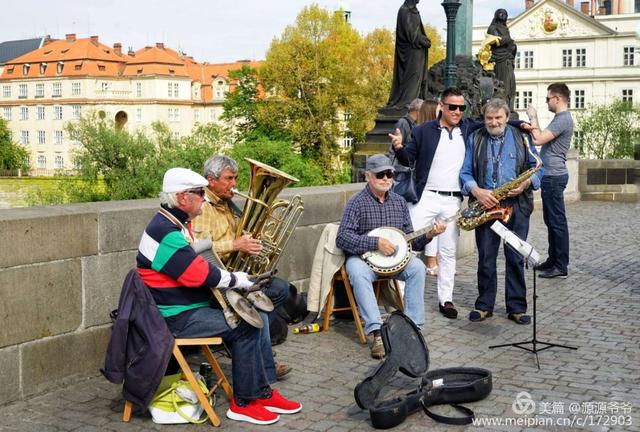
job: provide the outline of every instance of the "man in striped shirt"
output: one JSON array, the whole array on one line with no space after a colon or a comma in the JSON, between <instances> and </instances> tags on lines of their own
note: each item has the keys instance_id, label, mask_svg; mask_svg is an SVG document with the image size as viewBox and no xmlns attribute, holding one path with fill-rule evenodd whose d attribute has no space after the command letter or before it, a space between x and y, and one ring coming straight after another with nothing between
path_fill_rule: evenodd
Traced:
<instances>
[{"instance_id":1,"label":"man in striped shirt","mask_svg":"<svg viewBox=\"0 0 640 432\"><path fill-rule=\"evenodd\" d=\"M272 424L279 420L279 413L291 414L301 410L301 404L286 399L270 386L266 370L274 368L271 347L262 343L261 331L243 322L232 330L226 323L219 304L212 297L209 287L246 287L252 284L245 272L232 273L215 267L196 253L192 247L194 240L190 224L191 219L201 213L201 207L205 199L204 191L207 181L197 173L183 168L172 168L165 173L162 192L160 196L161 208L148 225L141 239L136 260L138 272L149 289L172 334L177 338L190 338L220 336L232 349L232 373L234 393L227 415L231 419L258 424Z\"/></svg>"}]
</instances>

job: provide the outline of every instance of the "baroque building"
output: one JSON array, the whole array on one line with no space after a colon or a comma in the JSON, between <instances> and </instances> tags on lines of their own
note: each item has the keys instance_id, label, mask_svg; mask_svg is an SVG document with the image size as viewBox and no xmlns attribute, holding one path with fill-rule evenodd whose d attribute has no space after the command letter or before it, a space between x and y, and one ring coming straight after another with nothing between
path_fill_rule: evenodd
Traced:
<instances>
[{"instance_id":1,"label":"baroque building","mask_svg":"<svg viewBox=\"0 0 640 432\"><path fill-rule=\"evenodd\" d=\"M39 48L6 62L0 76L0 116L7 120L14 139L28 148L31 155L32 174L48 175L58 170L68 170L73 168L72 152L77 143L71 142L65 130L65 123L79 119L84 114L94 110L101 118L113 119L116 125L131 131L148 128L156 121L165 123L176 137L190 134L196 124L217 121L222 112L222 105L226 94L235 84L228 78L228 73L245 65L256 68L260 63L250 61L222 64L199 63L189 56L166 47L161 43L124 53L120 42L109 46L100 42L97 36L77 40L76 34L67 34L64 40L48 40Z\"/></svg>"},{"instance_id":2,"label":"baroque building","mask_svg":"<svg viewBox=\"0 0 640 432\"><path fill-rule=\"evenodd\" d=\"M581 3L578 11L570 0L566 3L558 0L542 0L535 2L526 0L524 12L508 21L509 32L519 48L515 60L516 92L514 107L522 119L526 119L525 110L530 103L537 108L543 127L551 120L552 114L546 108L545 98L547 93L546 87L553 82L566 82L571 92L570 110L576 113L592 104L607 104L618 98L635 103L640 102L640 42L638 34L640 30L640 14L635 3L628 0L606 1L599 8L596 0ZM488 25L473 26L473 53L477 53L485 36Z\"/></svg>"}]
</instances>

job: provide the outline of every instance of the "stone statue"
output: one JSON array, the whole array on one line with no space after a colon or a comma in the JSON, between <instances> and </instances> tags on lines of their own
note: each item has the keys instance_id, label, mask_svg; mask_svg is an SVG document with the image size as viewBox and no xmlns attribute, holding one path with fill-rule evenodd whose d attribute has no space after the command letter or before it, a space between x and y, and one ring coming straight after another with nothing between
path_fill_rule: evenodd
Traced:
<instances>
[{"instance_id":1,"label":"stone statue","mask_svg":"<svg viewBox=\"0 0 640 432\"><path fill-rule=\"evenodd\" d=\"M492 44L491 49L492 55L491 59L495 64L495 76L504 83L505 94L505 98L508 103L511 110L513 111L513 107L515 95L515 84L514 59L517 51L517 47L515 43L511 38L509 30L506 24L508 16L506 9L496 9L494 17L487 31L488 35L498 36L500 40L498 44Z\"/></svg>"},{"instance_id":2,"label":"stone statue","mask_svg":"<svg viewBox=\"0 0 640 432\"><path fill-rule=\"evenodd\" d=\"M425 98L426 86L428 50L432 44L425 34L419 11L416 6L419 0L405 0L398 12L397 19L393 78L391 93L386 107L405 110L410 102L417 98Z\"/></svg>"}]
</instances>

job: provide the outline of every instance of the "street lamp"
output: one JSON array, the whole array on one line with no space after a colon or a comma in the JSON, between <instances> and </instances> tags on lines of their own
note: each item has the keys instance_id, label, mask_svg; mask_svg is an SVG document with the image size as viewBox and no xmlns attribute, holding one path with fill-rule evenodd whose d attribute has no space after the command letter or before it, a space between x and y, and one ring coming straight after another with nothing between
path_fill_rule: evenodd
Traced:
<instances>
[{"instance_id":1,"label":"street lamp","mask_svg":"<svg viewBox=\"0 0 640 432\"><path fill-rule=\"evenodd\" d=\"M457 12L460 5L460 0L443 0L442 5L445 11L447 22L447 39L446 52L445 75L445 88L454 86L456 82L456 77L457 67L455 63L455 58L456 54L455 49L455 25Z\"/></svg>"}]
</instances>

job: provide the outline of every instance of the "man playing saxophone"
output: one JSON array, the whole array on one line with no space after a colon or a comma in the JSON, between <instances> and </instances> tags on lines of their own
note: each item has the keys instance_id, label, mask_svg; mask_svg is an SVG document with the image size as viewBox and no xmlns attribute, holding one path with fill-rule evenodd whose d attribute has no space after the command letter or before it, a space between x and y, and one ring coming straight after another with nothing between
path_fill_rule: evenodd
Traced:
<instances>
[{"instance_id":1,"label":"man playing saxophone","mask_svg":"<svg viewBox=\"0 0 640 432\"><path fill-rule=\"evenodd\" d=\"M213 242L213 248L222 263L226 265L233 251L240 251L252 255L258 255L263 250L260 240L253 238L251 234L246 234L236 238L236 231L241 211L232 201L234 194L233 190L236 186L238 174L238 165L233 159L222 155L214 155L204 163L204 177L209 181L205 191L207 199L202 208L202 214L192 221L194 235L199 240L210 238ZM273 301L274 310L286 301L289 294L289 283L281 278L272 278L262 291ZM291 371L291 367L281 363L275 363L275 371L266 371L272 381L285 375ZM264 325L268 330L268 322ZM266 336L269 332L263 332Z\"/></svg>"},{"instance_id":2,"label":"man playing saxophone","mask_svg":"<svg viewBox=\"0 0 640 432\"><path fill-rule=\"evenodd\" d=\"M510 184L522 174L539 165L532 153L537 153L534 146L522 132L506 123L511 113L507 104L503 99L493 98L483 108L485 126L471 134L467 141L465 159L460 174L463 194L469 195L470 203L477 200L486 209L491 209L497 206L512 206L512 215L505 225L522 239L526 240L529 228L529 217L533 210L533 190L539 188L543 170L539 170L516 185ZM496 262L501 238L490 229L490 223L484 223L475 229L476 244L478 251L478 295L474 309L469 315L469 320L474 322L481 321L492 316L497 292L497 275ZM527 306L523 258L515 251L505 248L504 252L506 261L505 298L508 319L520 324L530 324L532 318L526 314ZM510 188L504 201L500 202L492 192L502 186Z\"/></svg>"}]
</instances>

